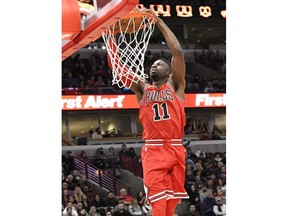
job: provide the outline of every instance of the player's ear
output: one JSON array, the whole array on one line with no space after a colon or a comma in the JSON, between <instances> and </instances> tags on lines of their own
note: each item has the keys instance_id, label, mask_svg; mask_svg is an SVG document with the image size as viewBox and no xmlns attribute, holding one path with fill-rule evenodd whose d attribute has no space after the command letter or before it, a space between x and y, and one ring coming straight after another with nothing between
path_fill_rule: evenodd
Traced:
<instances>
[{"instance_id":1,"label":"player's ear","mask_svg":"<svg viewBox=\"0 0 288 216\"><path fill-rule=\"evenodd\" d=\"M171 70L168 70L167 75L169 78L172 73Z\"/></svg>"}]
</instances>

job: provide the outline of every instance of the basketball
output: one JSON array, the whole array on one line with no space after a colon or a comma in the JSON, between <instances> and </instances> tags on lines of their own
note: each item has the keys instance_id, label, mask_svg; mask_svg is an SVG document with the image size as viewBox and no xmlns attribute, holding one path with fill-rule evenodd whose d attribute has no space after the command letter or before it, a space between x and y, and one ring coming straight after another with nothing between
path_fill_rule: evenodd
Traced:
<instances>
[{"instance_id":1,"label":"basketball","mask_svg":"<svg viewBox=\"0 0 288 216\"><path fill-rule=\"evenodd\" d=\"M135 7L128 15L121 19L117 21L114 25L114 34L120 32L124 32L130 34L139 31L139 29L143 29L144 26L142 26L143 24L143 19L145 19L142 14L140 9L137 7Z\"/></svg>"},{"instance_id":2,"label":"basketball","mask_svg":"<svg viewBox=\"0 0 288 216\"><path fill-rule=\"evenodd\" d=\"M123 32L129 33L133 33L138 31L142 24L142 20L143 20L142 16L140 17L133 17L125 19L123 19L119 20L119 25L120 25Z\"/></svg>"}]
</instances>

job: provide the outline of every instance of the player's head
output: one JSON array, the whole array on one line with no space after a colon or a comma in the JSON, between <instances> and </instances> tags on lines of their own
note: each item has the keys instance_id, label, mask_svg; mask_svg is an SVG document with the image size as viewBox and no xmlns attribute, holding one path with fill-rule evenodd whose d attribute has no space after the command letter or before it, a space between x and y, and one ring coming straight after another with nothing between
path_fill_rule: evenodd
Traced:
<instances>
[{"instance_id":1,"label":"player's head","mask_svg":"<svg viewBox=\"0 0 288 216\"><path fill-rule=\"evenodd\" d=\"M165 80L167 81L171 74L171 65L169 61L163 58L161 58L157 60L151 65L150 72L150 77L153 82L156 82L160 80Z\"/></svg>"}]
</instances>

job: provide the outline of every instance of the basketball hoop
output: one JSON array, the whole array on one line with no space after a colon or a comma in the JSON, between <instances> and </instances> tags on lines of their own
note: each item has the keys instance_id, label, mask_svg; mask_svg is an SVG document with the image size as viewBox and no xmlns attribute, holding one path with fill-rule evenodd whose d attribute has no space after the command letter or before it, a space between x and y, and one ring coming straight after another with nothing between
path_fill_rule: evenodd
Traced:
<instances>
[{"instance_id":1,"label":"basketball hoop","mask_svg":"<svg viewBox=\"0 0 288 216\"><path fill-rule=\"evenodd\" d=\"M155 18L151 14L143 12L138 9L134 9L134 10L124 17L116 22L109 28L108 28L102 33L102 37L106 45L107 52L110 59L109 63L112 70L113 77L112 84L117 84L121 88L123 87L130 88L133 82L138 83L138 81L144 81L149 76L144 73L144 65L145 53L147 49L150 38L154 30L155 26Z\"/></svg>"}]
</instances>

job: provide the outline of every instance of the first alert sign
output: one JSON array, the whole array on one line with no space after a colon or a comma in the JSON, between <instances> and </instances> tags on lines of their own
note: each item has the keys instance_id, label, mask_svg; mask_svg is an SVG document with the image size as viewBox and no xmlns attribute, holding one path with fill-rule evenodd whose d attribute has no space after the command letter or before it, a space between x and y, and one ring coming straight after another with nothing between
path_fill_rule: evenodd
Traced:
<instances>
[{"instance_id":1,"label":"first alert sign","mask_svg":"<svg viewBox=\"0 0 288 216\"><path fill-rule=\"evenodd\" d=\"M62 110L86 110L107 109L138 109L139 107L135 94L131 95L62 95ZM226 107L226 97L225 93L213 93L209 94L185 94L185 108L210 107Z\"/></svg>"}]
</instances>

